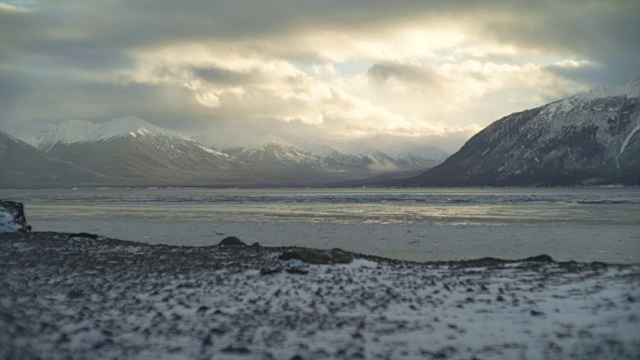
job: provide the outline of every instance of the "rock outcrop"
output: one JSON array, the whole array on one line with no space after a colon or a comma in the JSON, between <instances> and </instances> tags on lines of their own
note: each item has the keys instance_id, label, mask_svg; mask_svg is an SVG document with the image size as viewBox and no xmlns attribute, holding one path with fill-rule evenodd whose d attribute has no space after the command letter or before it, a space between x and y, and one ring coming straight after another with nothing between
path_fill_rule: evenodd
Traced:
<instances>
[{"instance_id":1,"label":"rock outcrop","mask_svg":"<svg viewBox=\"0 0 640 360\"><path fill-rule=\"evenodd\" d=\"M24 213L24 208L22 203L10 201L0 200L0 233L23 232L30 231L31 227L27 225Z\"/></svg>"},{"instance_id":2,"label":"rock outcrop","mask_svg":"<svg viewBox=\"0 0 640 360\"><path fill-rule=\"evenodd\" d=\"M230 236L225 238L217 245L220 246L235 246L246 247L247 245L239 239L238 238L233 236Z\"/></svg>"}]
</instances>

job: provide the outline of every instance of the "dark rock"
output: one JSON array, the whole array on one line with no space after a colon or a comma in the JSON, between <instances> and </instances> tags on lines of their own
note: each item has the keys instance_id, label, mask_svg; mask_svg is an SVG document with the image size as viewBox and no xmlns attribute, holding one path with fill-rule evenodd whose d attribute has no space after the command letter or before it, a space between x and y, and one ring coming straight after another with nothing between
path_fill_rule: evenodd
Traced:
<instances>
[{"instance_id":1,"label":"dark rock","mask_svg":"<svg viewBox=\"0 0 640 360\"><path fill-rule=\"evenodd\" d=\"M68 292L67 297L71 299L76 299L81 298L84 296L84 292L83 291L78 289L75 289Z\"/></svg>"},{"instance_id":2,"label":"dark rock","mask_svg":"<svg viewBox=\"0 0 640 360\"><path fill-rule=\"evenodd\" d=\"M290 274L303 275L309 274L308 273L308 271L303 269L297 268L287 268L285 271Z\"/></svg>"},{"instance_id":3,"label":"dark rock","mask_svg":"<svg viewBox=\"0 0 640 360\"><path fill-rule=\"evenodd\" d=\"M31 230L31 226L27 225L24 213L24 208L22 203L10 201L0 200L0 233L7 232L26 232Z\"/></svg>"},{"instance_id":4,"label":"dark rock","mask_svg":"<svg viewBox=\"0 0 640 360\"><path fill-rule=\"evenodd\" d=\"M351 263L353 260L353 255L349 253L344 251L344 250L337 248L333 248L330 253L334 263L345 264Z\"/></svg>"},{"instance_id":5,"label":"dark rock","mask_svg":"<svg viewBox=\"0 0 640 360\"><path fill-rule=\"evenodd\" d=\"M544 254L536 256L532 257L529 257L522 260L522 261L535 262L554 262L553 258L551 256Z\"/></svg>"},{"instance_id":6,"label":"dark rock","mask_svg":"<svg viewBox=\"0 0 640 360\"><path fill-rule=\"evenodd\" d=\"M212 334L207 334L207 336L202 339L202 346L205 347L211 346L213 345L213 341L211 335Z\"/></svg>"},{"instance_id":7,"label":"dark rock","mask_svg":"<svg viewBox=\"0 0 640 360\"><path fill-rule=\"evenodd\" d=\"M531 310L530 312L531 316L537 316L535 317L542 316L544 315L544 313L536 310Z\"/></svg>"},{"instance_id":8,"label":"dark rock","mask_svg":"<svg viewBox=\"0 0 640 360\"><path fill-rule=\"evenodd\" d=\"M296 250L291 250L283 253L279 258L282 260L287 260L296 259L307 263L316 264L330 264L332 259L329 252L323 250L309 249L300 249Z\"/></svg>"},{"instance_id":9,"label":"dark rock","mask_svg":"<svg viewBox=\"0 0 640 360\"><path fill-rule=\"evenodd\" d=\"M353 259L353 255L340 249L325 250L315 249L296 249L284 252L279 258L282 260L287 260L296 259L306 263L315 264L349 264Z\"/></svg>"},{"instance_id":10,"label":"dark rock","mask_svg":"<svg viewBox=\"0 0 640 360\"><path fill-rule=\"evenodd\" d=\"M251 351L245 347L234 347L230 345L220 350L224 353L246 354L249 354Z\"/></svg>"},{"instance_id":11,"label":"dark rock","mask_svg":"<svg viewBox=\"0 0 640 360\"><path fill-rule=\"evenodd\" d=\"M276 274L282 272L282 268L278 267L279 268L262 268L260 271L260 275L263 276L271 275Z\"/></svg>"},{"instance_id":12,"label":"dark rock","mask_svg":"<svg viewBox=\"0 0 640 360\"><path fill-rule=\"evenodd\" d=\"M223 239L218 245L219 246L241 246L245 247L248 245L246 244L236 237L232 236Z\"/></svg>"},{"instance_id":13,"label":"dark rock","mask_svg":"<svg viewBox=\"0 0 640 360\"><path fill-rule=\"evenodd\" d=\"M77 238L94 239L92 240L98 239L99 235L83 232L79 233L72 234L68 237L71 238Z\"/></svg>"}]
</instances>

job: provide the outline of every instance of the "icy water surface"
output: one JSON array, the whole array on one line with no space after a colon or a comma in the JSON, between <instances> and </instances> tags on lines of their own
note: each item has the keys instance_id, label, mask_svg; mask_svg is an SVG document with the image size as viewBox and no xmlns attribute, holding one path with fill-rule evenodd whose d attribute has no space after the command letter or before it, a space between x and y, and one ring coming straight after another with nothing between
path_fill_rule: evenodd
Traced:
<instances>
[{"instance_id":1,"label":"icy water surface","mask_svg":"<svg viewBox=\"0 0 640 360\"><path fill-rule=\"evenodd\" d=\"M347 250L415 261L467 259L488 256L508 258L518 258L547 253L559 260L598 261L625 263L640 263L640 189L480 189L340 190L240 190L172 189L12 190L0 190L0 198L24 202L28 220L37 231L89 232L140 242L195 246L216 244L225 236L235 235L249 243L258 242L264 245L294 245L324 248L340 247Z\"/></svg>"}]
</instances>

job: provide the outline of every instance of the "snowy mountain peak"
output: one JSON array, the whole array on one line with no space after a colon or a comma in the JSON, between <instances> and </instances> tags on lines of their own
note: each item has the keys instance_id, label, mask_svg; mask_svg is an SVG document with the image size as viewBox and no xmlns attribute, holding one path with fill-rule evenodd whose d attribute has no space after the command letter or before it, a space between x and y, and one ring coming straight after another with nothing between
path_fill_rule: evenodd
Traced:
<instances>
[{"instance_id":1,"label":"snowy mountain peak","mask_svg":"<svg viewBox=\"0 0 640 360\"><path fill-rule=\"evenodd\" d=\"M50 131L44 134L40 140L39 148L46 150L59 143L66 144L104 140L121 136L130 136L137 137L152 134L159 134L184 139L188 139L180 134L152 124L134 116L129 115L124 117L114 119L101 124L97 124L92 122L82 120L68 119L63 121L57 126Z\"/></svg>"},{"instance_id":2,"label":"snowy mountain peak","mask_svg":"<svg viewBox=\"0 0 640 360\"><path fill-rule=\"evenodd\" d=\"M575 96L575 98L585 101L593 100L603 98L625 96L623 97L631 98L640 97L640 76L639 76L621 85L604 87L597 88L590 91L586 93Z\"/></svg>"},{"instance_id":3,"label":"snowy mountain peak","mask_svg":"<svg viewBox=\"0 0 640 360\"><path fill-rule=\"evenodd\" d=\"M545 113L551 115L567 113L572 111L584 104L590 103L604 99L619 98L624 98L631 99L640 97L640 76L620 85L603 87L597 88L585 93L580 94L546 105Z\"/></svg>"},{"instance_id":4,"label":"snowy mountain peak","mask_svg":"<svg viewBox=\"0 0 640 360\"><path fill-rule=\"evenodd\" d=\"M297 147L289 142L277 136L273 135L267 135L262 137L261 137L254 141L250 144L246 145L245 148L250 149L261 149L269 145L275 145L281 147Z\"/></svg>"},{"instance_id":5,"label":"snowy mountain peak","mask_svg":"<svg viewBox=\"0 0 640 360\"><path fill-rule=\"evenodd\" d=\"M100 127L100 125L88 121L72 119L67 119L62 121L59 125L42 135L42 136L39 140L39 147L46 150L57 143L62 143L66 144L70 143L87 141L90 135Z\"/></svg>"},{"instance_id":6,"label":"snowy mountain peak","mask_svg":"<svg viewBox=\"0 0 640 360\"><path fill-rule=\"evenodd\" d=\"M88 140L92 141L108 139L115 137L128 135L136 137L151 134L161 134L173 137L186 138L180 134L152 124L134 116L127 116L111 120L99 126L90 136Z\"/></svg>"}]
</instances>

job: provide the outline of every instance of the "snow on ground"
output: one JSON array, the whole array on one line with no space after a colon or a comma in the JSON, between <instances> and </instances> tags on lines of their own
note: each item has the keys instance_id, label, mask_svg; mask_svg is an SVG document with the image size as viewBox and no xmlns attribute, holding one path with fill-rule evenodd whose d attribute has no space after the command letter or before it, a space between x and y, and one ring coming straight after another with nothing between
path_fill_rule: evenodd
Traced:
<instances>
[{"instance_id":1,"label":"snow on ground","mask_svg":"<svg viewBox=\"0 0 640 360\"><path fill-rule=\"evenodd\" d=\"M22 231L29 229L24 218L23 209L23 205L20 203L16 203L8 201L0 200L0 234L5 233L10 233Z\"/></svg>"},{"instance_id":2,"label":"snow on ground","mask_svg":"<svg viewBox=\"0 0 640 360\"><path fill-rule=\"evenodd\" d=\"M0 209L0 233L9 233L16 232L21 230L21 226L18 224L16 224L13 218L12 214L8 213L9 212L2 210L4 209Z\"/></svg>"},{"instance_id":3,"label":"snow on ground","mask_svg":"<svg viewBox=\"0 0 640 360\"><path fill-rule=\"evenodd\" d=\"M503 262L492 260L459 262L415 263L356 255L350 264L312 265L296 260L283 261L278 258L287 248L210 246L197 248L141 244L103 238L94 239L58 233L0 234L0 358L103 359L206 359L210 358L265 359L430 359L514 358L535 359L638 359L640 354L640 266L540 261Z\"/></svg>"}]
</instances>

